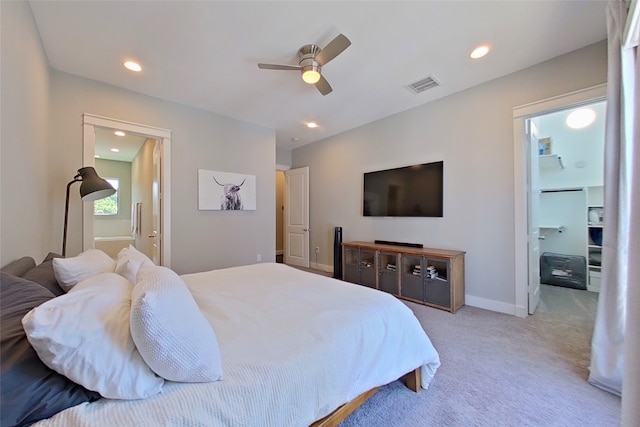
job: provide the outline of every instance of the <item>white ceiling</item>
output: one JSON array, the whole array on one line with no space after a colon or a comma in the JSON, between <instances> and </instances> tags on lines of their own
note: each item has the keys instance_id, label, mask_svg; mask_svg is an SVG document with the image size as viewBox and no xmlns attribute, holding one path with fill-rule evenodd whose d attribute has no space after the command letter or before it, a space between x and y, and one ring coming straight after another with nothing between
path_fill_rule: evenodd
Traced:
<instances>
[{"instance_id":1,"label":"white ceiling","mask_svg":"<svg viewBox=\"0 0 640 427\"><path fill-rule=\"evenodd\" d=\"M274 129L278 148L290 149L322 139L420 105L605 39L606 35L605 1L477 1L199 1L84 1L80 2L34 1L30 3L51 67L55 69ZM305 84L297 71L259 70L256 64L260 62L297 65L296 52L302 45L313 43L323 47L340 32L348 37L353 44L321 70L334 91L324 97L312 86ZM434 76L442 85L417 95L403 87L427 76ZM467 55L479 44L489 44L493 50L485 58L473 61ZM136 75L121 66L125 59L136 59L144 68ZM309 121L319 122L319 128L309 130L304 124Z\"/></svg>"},{"instance_id":2,"label":"white ceiling","mask_svg":"<svg viewBox=\"0 0 640 427\"><path fill-rule=\"evenodd\" d=\"M127 162L132 162L135 158L147 138L138 135L126 134L123 136L118 136L114 134L114 130L104 128L94 127L95 137L95 151L96 157L107 160L113 160ZM119 150L113 153L113 149Z\"/></svg>"}]
</instances>

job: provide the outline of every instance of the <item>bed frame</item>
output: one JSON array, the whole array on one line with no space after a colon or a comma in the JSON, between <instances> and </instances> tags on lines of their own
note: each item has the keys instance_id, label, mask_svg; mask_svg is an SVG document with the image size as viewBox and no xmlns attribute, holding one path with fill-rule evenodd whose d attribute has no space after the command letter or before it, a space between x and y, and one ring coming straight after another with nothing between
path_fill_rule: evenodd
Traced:
<instances>
[{"instance_id":1,"label":"bed frame","mask_svg":"<svg viewBox=\"0 0 640 427\"><path fill-rule=\"evenodd\" d=\"M341 406L325 417L313 423L310 427L335 427L339 424L364 403L380 389L380 387L376 387L361 394L351 401ZM419 367L414 370L404 375L401 379L409 389L417 393L421 388L421 367Z\"/></svg>"}]
</instances>

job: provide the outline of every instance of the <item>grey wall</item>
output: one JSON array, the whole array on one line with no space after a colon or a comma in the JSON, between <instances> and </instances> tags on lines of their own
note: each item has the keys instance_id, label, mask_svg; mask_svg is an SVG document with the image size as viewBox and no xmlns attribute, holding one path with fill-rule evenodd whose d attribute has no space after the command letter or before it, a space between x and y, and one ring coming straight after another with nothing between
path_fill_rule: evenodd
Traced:
<instances>
[{"instance_id":1,"label":"grey wall","mask_svg":"<svg viewBox=\"0 0 640 427\"><path fill-rule=\"evenodd\" d=\"M51 71L51 124L50 145L52 149L51 161L55 166L50 177L59 189L54 195L54 207L63 203L63 183L69 174L82 166L82 116L84 112L172 130L171 173L171 194L172 268L179 273L184 273L255 262L259 253L264 261L275 260L275 131L111 86L57 71ZM255 175L257 180L257 210L233 212L221 211L198 211L197 206L197 169L217 170ZM81 250L81 229L78 225L70 234L69 253L74 254ZM73 207L75 225L80 223L81 211L80 202L75 198Z\"/></svg>"},{"instance_id":2,"label":"grey wall","mask_svg":"<svg viewBox=\"0 0 640 427\"><path fill-rule=\"evenodd\" d=\"M514 244L513 107L606 82L606 43L602 42L419 107L292 151L293 167L310 166L310 182L311 248L320 247L319 264L332 265L332 231L334 226L343 226L343 241L376 239L422 243L427 247L466 250L466 295L469 304L490 307L510 307L515 303L514 270ZM419 219L381 218L366 218L361 215L362 177L364 172L444 159L445 167L444 217Z\"/></svg>"},{"instance_id":3,"label":"grey wall","mask_svg":"<svg viewBox=\"0 0 640 427\"><path fill-rule=\"evenodd\" d=\"M284 166L291 166L292 162L292 157L291 150L287 149L277 149L276 152L276 161L277 165Z\"/></svg>"},{"instance_id":4,"label":"grey wall","mask_svg":"<svg viewBox=\"0 0 640 427\"><path fill-rule=\"evenodd\" d=\"M19 256L30 255L40 260L49 250L60 252L64 205L65 186L82 165L82 113L89 113L172 130L172 267L181 273L255 262L257 253L266 261L275 260L275 132L271 130L56 71L50 70L27 2L1 2L2 59L1 202L1 263L5 264ZM197 211L197 168L234 172L257 175L257 211L242 212ZM77 188L73 188L71 201L68 256L81 251L81 207Z\"/></svg>"},{"instance_id":5,"label":"grey wall","mask_svg":"<svg viewBox=\"0 0 640 427\"><path fill-rule=\"evenodd\" d=\"M61 248L57 244L61 241L62 220L56 229L59 236L56 245L50 245L49 217L51 213L47 158L48 160L49 68L28 2L4 2L0 3L1 26L1 82L1 94L0 171L0 266L22 256L33 256L39 263L50 249L60 252Z\"/></svg>"}]
</instances>

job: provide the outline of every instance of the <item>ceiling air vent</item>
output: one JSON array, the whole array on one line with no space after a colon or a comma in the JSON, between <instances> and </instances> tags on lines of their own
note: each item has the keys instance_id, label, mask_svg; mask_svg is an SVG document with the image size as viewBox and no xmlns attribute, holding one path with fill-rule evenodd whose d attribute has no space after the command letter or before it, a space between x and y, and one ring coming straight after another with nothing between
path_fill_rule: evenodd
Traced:
<instances>
[{"instance_id":1,"label":"ceiling air vent","mask_svg":"<svg viewBox=\"0 0 640 427\"><path fill-rule=\"evenodd\" d=\"M439 86L440 84L433 76L429 76L406 86L405 87L416 94L418 94L432 88Z\"/></svg>"}]
</instances>

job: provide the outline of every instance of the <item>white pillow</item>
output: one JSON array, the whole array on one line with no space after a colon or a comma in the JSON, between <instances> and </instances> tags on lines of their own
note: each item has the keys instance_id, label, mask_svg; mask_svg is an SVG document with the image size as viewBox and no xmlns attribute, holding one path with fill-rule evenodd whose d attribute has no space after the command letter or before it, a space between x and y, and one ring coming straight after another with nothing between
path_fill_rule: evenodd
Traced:
<instances>
[{"instance_id":1,"label":"white pillow","mask_svg":"<svg viewBox=\"0 0 640 427\"><path fill-rule=\"evenodd\" d=\"M81 282L68 293L44 303L30 311L22 320L28 339L42 361L52 369L90 390L96 391L104 397L116 399L141 399L156 395L161 391L164 380L156 375L143 360L132 339L129 326L132 283L114 273L104 273Z\"/></svg>"},{"instance_id":2,"label":"white pillow","mask_svg":"<svg viewBox=\"0 0 640 427\"><path fill-rule=\"evenodd\" d=\"M144 265L138 273L138 282L132 291L131 330L133 339L141 355L154 372L168 380L180 382L207 382L222 380L222 366L220 352L215 332L200 310L183 280L173 271L164 267Z\"/></svg>"},{"instance_id":3,"label":"white pillow","mask_svg":"<svg viewBox=\"0 0 640 427\"><path fill-rule=\"evenodd\" d=\"M53 264L54 274L61 288L67 292L79 282L86 279L104 272L115 272L116 262L103 251L96 249L89 249L75 257L67 258L53 258Z\"/></svg>"},{"instance_id":4,"label":"white pillow","mask_svg":"<svg viewBox=\"0 0 640 427\"><path fill-rule=\"evenodd\" d=\"M122 249L121 249L117 256L117 262L115 272L128 279L131 283L135 284L137 281L136 279L139 268L143 265L153 265L153 262L146 255L139 251L131 245Z\"/></svg>"}]
</instances>

